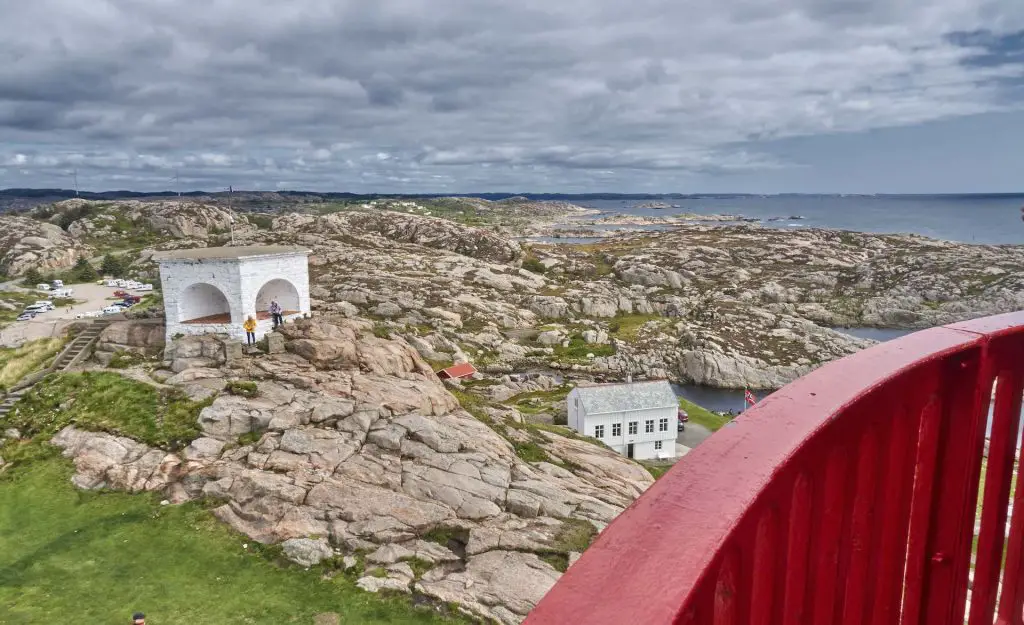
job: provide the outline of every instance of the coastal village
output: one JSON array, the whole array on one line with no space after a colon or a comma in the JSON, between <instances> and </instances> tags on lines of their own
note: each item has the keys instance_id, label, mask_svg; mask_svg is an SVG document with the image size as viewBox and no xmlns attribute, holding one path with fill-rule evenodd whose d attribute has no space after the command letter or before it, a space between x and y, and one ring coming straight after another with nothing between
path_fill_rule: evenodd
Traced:
<instances>
[{"instance_id":1,"label":"coastal village","mask_svg":"<svg viewBox=\"0 0 1024 625\"><path fill-rule=\"evenodd\" d=\"M81 491L155 492L157 509L183 509L202 502L250 554L273 546L288 565L352 583L361 592L408 595L446 616L518 624L602 530L681 458L765 395L827 362L875 345L849 328L912 330L1024 308L1024 250L1019 246L978 246L899 235L874 235L817 229L775 230L732 216L650 218L662 231L623 217L614 236L596 234L588 244L560 245L536 240L570 222L614 218L562 203L455 198L429 201L377 201L247 213L196 200L64 201L5 216L0 263L10 280L0 294L5 320L4 402L0 408L0 473L16 474L53 448L74 464L69 483ZM687 398L717 394L726 408L702 406ZM113 251L119 276L99 272ZM45 295L59 279L64 298Z\"/></svg>"}]
</instances>

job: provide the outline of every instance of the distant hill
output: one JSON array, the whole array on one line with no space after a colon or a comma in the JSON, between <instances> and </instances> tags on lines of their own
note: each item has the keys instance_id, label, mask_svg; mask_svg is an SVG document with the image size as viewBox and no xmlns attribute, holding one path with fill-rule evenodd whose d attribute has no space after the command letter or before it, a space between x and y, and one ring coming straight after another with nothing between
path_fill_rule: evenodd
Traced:
<instances>
[{"instance_id":1,"label":"distant hill","mask_svg":"<svg viewBox=\"0 0 1024 625\"><path fill-rule=\"evenodd\" d=\"M28 210L36 206L76 197L93 200L145 199L159 199L177 196L192 198L205 198L209 203L220 204L230 201L237 210L257 210L276 207L286 204L304 204L328 201L367 201L377 199L395 199L461 197L471 197L495 201L517 198L574 202L600 200L668 200L757 197L756 194L731 193L691 194L670 193L654 194L585 193L581 194L508 192L445 194L360 194L344 192L319 192L295 190L285 190L277 192L237 190L230 193L223 191L212 193L198 190L179 193L173 191L145 192L114 190L99 192L77 192L66 189L37 189L13 188L0 190L0 212ZM920 194L913 197L929 197L986 199L1019 197L1024 201L1024 194L1015 193L973 194ZM800 196L814 195L827 196L836 194L804 194L795 193L779 195ZM871 197L908 197L898 195L876 194Z\"/></svg>"}]
</instances>

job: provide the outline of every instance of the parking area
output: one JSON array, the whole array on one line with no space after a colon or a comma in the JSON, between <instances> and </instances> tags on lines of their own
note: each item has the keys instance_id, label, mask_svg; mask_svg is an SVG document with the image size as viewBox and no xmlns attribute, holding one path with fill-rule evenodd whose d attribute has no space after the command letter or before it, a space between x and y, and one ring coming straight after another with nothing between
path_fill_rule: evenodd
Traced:
<instances>
[{"instance_id":1,"label":"parking area","mask_svg":"<svg viewBox=\"0 0 1024 625\"><path fill-rule=\"evenodd\" d=\"M66 285L74 291L72 298L76 303L69 307L67 306L39 314L33 319L25 321L15 321L0 331L0 347L16 347L27 341L42 338L58 336L67 325L75 320L78 314L97 312L115 302L114 292L123 289L98 285L94 283ZM48 300L52 298L40 290L37 300Z\"/></svg>"}]
</instances>

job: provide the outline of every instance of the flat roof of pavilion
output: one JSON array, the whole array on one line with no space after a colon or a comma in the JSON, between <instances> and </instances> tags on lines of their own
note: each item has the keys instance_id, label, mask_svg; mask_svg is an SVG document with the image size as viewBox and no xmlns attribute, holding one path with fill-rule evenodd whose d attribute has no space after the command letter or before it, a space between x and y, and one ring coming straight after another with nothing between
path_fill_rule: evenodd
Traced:
<instances>
[{"instance_id":1,"label":"flat roof of pavilion","mask_svg":"<svg viewBox=\"0 0 1024 625\"><path fill-rule=\"evenodd\" d=\"M266 256L302 254L310 254L311 250L298 246L225 246L223 247L214 247L173 250L153 253L153 261L222 260L230 260Z\"/></svg>"}]
</instances>

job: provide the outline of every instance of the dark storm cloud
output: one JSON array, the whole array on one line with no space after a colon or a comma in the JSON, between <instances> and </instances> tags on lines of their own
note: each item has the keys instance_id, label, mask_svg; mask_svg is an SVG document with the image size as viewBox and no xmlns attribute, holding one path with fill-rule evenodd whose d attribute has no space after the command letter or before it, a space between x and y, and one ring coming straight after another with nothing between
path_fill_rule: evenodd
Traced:
<instances>
[{"instance_id":1,"label":"dark storm cloud","mask_svg":"<svg viewBox=\"0 0 1024 625\"><path fill-rule=\"evenodd\" d=\"M1002 29L988 34L1011 44L1024 26L1024 8L1012 0L880 0L874 1L782 0L767 6L756 0L704 0L686 3L663 0L462 1L450 0L295 0L285 3L267 0L38 0L28 3L6 2L0 27L0 186L55 185L76 168L89 187L167 188L176 174L188 185L414 191L460 191L498 188L586 190L596 188L672 188L680 175L721 175L791 166L763 151L763 140L900 126L1005 108L1005 84L1022 72L1017 53L950 36L950 27L967 34L997 22ZM998 62L977 63L979 51L998 56Z\"/></svg>"}]
</instances>

